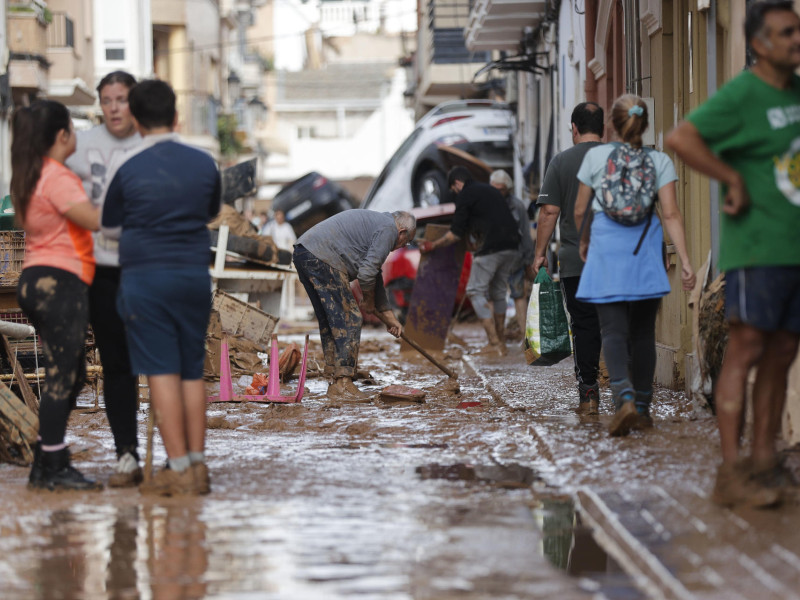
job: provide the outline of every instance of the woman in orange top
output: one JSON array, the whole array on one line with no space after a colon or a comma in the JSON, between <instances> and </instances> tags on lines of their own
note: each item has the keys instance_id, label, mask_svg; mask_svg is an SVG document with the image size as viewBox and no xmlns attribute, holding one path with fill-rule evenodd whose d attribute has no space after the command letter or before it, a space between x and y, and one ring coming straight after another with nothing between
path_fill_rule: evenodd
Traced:
<instances>
[{"instance_id":1,"label":"woman in orange top","mask_svg":"<svg viewBox=\"0 0 800 600\"><path fill-rule=\"evenodd\" d=\"M26 232L26 252L18 287L18 303L41 336L46 377L41 396L39 420L39 436L28 484L30 488L87 490L101 488L70 465L69 452L64 441L67 419L85 380L84 346L88 321L88 288L93 279L95 266L90 230L98 230L100 211L90 203L79 178L62 164L75 150L76 138L68 110L58 102L43 100L17 110L12 119L11 161L12 165L11 194L17 217Z\"/></svg>"}]
</instances>

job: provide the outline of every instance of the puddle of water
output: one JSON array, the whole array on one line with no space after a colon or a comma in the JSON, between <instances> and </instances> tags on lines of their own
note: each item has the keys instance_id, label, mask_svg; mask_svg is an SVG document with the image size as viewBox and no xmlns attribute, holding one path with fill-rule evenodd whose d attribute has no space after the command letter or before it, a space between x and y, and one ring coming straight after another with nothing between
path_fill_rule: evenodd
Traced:
<instances>
[{"instance_id":1,"label":"puddle of water","mask_svg":"<svg viewBox=\"0 0 800 600\"><path fill-rule=\"evenodd\" d=\"M473 465L458 463L459 464L447 465L431 464L417 467L416 471L421 479L444 479L454 481L475 481L492 484L498 487L511 488L529 487L539 478L531 468L516 464L504 465Z\"/></svg>"},{"instance_id":2,"label":"puddle of water","mask_svg":"<svg viewBox=\"0 0 800 600\"><path fill-rule=\"evenodd\" d=\"M534 517L542 532L541 553L548 558L554 566L581 580L579 585L588 591L602 593L606 598L623 600L646 598L615 560L602 549L593 537L591 529L582 523L571 499L567 498L543 498L534 510Z\"/></svg>"}]
</instances>

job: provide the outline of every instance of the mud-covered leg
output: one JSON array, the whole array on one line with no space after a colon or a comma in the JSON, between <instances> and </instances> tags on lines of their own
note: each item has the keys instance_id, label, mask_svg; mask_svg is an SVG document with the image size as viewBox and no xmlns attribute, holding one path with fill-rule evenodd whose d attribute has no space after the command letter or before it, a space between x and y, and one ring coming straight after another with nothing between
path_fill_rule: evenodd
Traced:
<instances>
[{"instance_id":1,"label":"mud-covered leg","mask_svg":"<svg viewBox=\"0 0 800 600\"><path fill-rule=\"evenodd\" d=\"M88 286L76 276L63 270L49 267L34 267L23 270L18 287L19 304L37 330L42 340L44 366L46 374L40 407L40 461L34 468L29 483L32 487L48 489L96 489L100 487L71 466L69 451L64 441L68 417L85 380L84 345L88 322Z\"/></svg>"}]
</instances>

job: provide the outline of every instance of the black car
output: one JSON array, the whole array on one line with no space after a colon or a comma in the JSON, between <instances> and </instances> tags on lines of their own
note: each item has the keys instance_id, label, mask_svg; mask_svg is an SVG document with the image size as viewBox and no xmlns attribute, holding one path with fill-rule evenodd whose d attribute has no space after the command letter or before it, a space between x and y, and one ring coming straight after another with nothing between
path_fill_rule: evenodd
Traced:
<instances>
[{"instance_id":1,"label":"black car","mask_svg":"<svg viewBox=\"0 0 800 600\"><path fill-rule=\"evenodd\" d=\"M292 226L297 236L301 235L310 228L328 217L338 213L358 206L358 202L346 189L316 172L310 172L302 177L283 186L273 199L272 206L273 211L280 210L284 212L286 219Z\"/></svg>"}]
</instances>

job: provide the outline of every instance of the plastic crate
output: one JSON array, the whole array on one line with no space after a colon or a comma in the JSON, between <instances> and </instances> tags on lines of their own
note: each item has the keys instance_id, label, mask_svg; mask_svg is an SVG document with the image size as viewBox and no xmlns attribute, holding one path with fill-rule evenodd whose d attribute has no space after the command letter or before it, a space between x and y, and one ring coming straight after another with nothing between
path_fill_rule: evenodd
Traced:
<instances>
[{"instance_id":1,"label":"plastic crate","mask_svg":"<svg viewBox=\"0 0 800 600\"><path fill-rule=\"evenodd\" d=\"M222 330L230 335L242 337L257 344L268 347L271 339L271 335L279 319L242 300L219 289L214 291L212 306L219 313Z\"/></svg>"},{"instance_id":2,"label":"plastic crate","mask_svg":"<svg viewBox=\"0 0 800 600\"><path fill-rule=\"evenodd\" d=\"M0 287L5 288L12 287L16 287L23 267L25 248L25 232L20 230L14 230L10 231L0 231Z\"/></svg>"}]
</instances>

